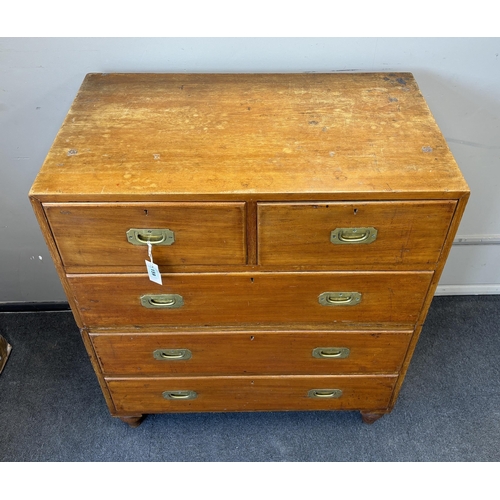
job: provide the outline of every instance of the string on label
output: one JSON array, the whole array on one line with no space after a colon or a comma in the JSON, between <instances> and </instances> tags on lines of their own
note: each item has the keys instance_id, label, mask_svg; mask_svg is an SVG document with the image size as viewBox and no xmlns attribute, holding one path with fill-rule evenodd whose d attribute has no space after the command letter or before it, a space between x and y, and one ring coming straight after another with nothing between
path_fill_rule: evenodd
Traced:
<instances>
[{"instance_id":1,"label":"string on label","mask_svg":"<svg viewBox=\"0 0 500 500\"><path fill-rule=\"evenodd\" d=\"M153 263L152 249L152 245L150 241L147 241L149 261L145 260L147 270L149 278L152 282L162 285L162 279L161 274L157 265Z\"/></svg>"}]
</instances>

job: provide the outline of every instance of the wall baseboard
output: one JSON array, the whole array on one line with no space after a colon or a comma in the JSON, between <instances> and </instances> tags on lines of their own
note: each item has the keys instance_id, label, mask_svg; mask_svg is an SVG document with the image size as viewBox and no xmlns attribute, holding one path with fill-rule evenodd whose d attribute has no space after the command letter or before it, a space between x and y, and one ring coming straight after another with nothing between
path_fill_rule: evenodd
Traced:
<instances>
[{"instance_id":1,"label":"wall baseboard","mask_svg":"<svg viewBox=\"0 0 500 500\"><path fill-rule=\"evenodd\" d=\"M453 243L454 246L459 245L500 245L500 235L496 234L484 234L482 235L465 235L456 237Z\"/></svg>"},{"instance_id":2,"label":"wall baseboard","mask_svg":"<svg viewBox=\"0 0 500 500\"><path fill-rule=\"evenodd\" d=\"M70 310L69 303L62 301L58 302L0 302L0 313L5 312L40 312L63 311Z\"/></svg>"},{"instance_id":3,"label":"wall baseboard","mask_svg":"<svg viewBox=\"0 0 500 500\"><path fill-rule=\"evenodd\" d=\"M500 284L475 284L473 285L438 285L435 296L452 295L485 295L500 294Z\"/></svg>"}]
</instances>

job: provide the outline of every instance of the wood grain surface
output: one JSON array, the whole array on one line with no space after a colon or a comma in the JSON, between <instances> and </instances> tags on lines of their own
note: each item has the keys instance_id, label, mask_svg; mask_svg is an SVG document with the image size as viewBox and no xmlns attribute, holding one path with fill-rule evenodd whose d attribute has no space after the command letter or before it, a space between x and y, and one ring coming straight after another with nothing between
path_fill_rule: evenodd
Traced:
<instances>
[{"instance_id":1,"label":"wood grain surface","mask_svg":"<svg viewBox=\"0 0 500 500\"><path fill-rule=\"evenodd\" d=\"M366 74L88 74L32 187L31 194L41 200L87 201L109 199L116 201L233 198L248 199L257 194L262 200L279 196L294 199L340 199L356 194L357 198L402 199L411 193L414 198L453 198L467 190L467 186L443 137L411 73L372 73Z\"/></svg>"},{"instance_id":2,"label":"wood grain surface","mask_svg":"<svg viewBox=\"0 0 500 500\"><path fill-rule=\"evenodd\" d=\"M298 374L387 373L398 373L413 331L352 331L348 332L314 331L294 331L272 332L253 331L249 329L245 332L201 333L195 330L189 333L138 334L100 333L91 334L92 343L105 375L189 375ZM191 358L183 360L156 360L152 353L158 349L190 349ZM344 347L350 350L347 358L317 358L312 356L313 348Z\"/></svg>"},{"instance_id":3,"label":"wood grain surface","mask_svg":"<svg viewBox=\"0 0 500 500\"><path fill-rule=\"evenodd\" d=\"M184 325L261 325L315 323L323 324L339 322L360 323L395 322L412 325L416 322L432 277L432 272L388 272L354 273L237 273L175 274L163 275L163 285L152 284L146 275L69 275L68 279L80 312L86 324L91 327L110 327L130 324L175 326ZM180 294L184 300L184 306L174 309L149 309L141 306L140 297L147 294ZM361 292L362 298L358 305L344 306L322 306L318 300L320 293L331 292Z\"/></svg>"},{"instance_id":4,"label":"wood grain surface","mask_svg":"<svg viewBox=\"0 0 500 500\"><path fill-rule=\"evenodd\" d=\"M64 204L43 204L56 243L65 266L85 272L85 268L91 266L111 270L118 267L136 266L145 269L144 260L149 259L147 246L133 245L128 242L126 234L129 229L169 229L174 232L175 241L172 245L156 246L152 249L154 262L161 266L182 265L225 265L246 264L246 236L245 203L100 203L69 203Z\"/></svg>"},{"instance_id":5,"label":"wood grain surface","mask_svg":"<svg viewBox=\"0 0 500 500\"><path fill-rule=\"evenodd\" d=\"M265 265L303 265L307 266L328 265L333 269L369 270L412 269L433 270L439 258L443 241L447 234L456 204L453 200L430 202L377 202L327 203L262 203L258 205L258 263ZM331 231L337 228L360 228L373 227L378 231L376 239L370 244L333 244L330 239Z\"/></svg>"},{"instance_id":6,"label":"wood grain surface","mask_svg":"<svg viewBox=\"0 0 500 500\"><path fill-rule=\"evenodd\" d=\"M118 413L144 413L211 411L308 410L367 410L386 409L397 377L389 375L378 375L326 376L279 376L269 377L263 376L241 377L189 377L106 379ZM342 389L342 396L337 399L311 399L307 395L310 389ZM196 399L175 401L164 399L162 395L163 391L178 391L189 390L197 392Z\"/></svg>"}]
</instances>

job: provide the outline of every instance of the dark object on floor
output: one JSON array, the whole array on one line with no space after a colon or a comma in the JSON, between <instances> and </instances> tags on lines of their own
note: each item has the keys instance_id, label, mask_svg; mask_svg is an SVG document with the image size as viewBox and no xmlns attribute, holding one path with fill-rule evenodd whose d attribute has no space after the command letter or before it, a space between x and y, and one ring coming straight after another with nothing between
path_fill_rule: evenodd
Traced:
<instances>
[{"instance_id":1,"label":"dark object on floor","mask_svg":"<svg viewBox=\"0 0 500 500\"><path fill-rule=\"evenodd\" d=\"M4 337L0 335L0 374L1 374L5 366L11 350L12 349L10 345Z\"/></svg>"}]
</instances>

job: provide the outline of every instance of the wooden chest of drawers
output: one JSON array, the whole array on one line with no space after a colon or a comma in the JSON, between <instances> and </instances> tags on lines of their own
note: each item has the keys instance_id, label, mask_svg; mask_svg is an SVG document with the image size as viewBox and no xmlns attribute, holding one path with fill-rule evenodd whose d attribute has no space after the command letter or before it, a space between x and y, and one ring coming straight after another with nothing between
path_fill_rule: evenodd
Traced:
<instances>
[{"instance_id":1,"label":"wooden chest of drawers","mask_svg":"<svg viewBox=\"0 0 500 500\"><path fill-rule=\"evenodd\" d=\"M468 188L411 74L209 74L88 74L31 189L30 197L111 413L134 426L145 414L163 412L289 410L359 410L367 423L392 410L469 195ZM162 275L162 285L149 280L145 264L150 252Z\"/></svg>"}]
</instances>

